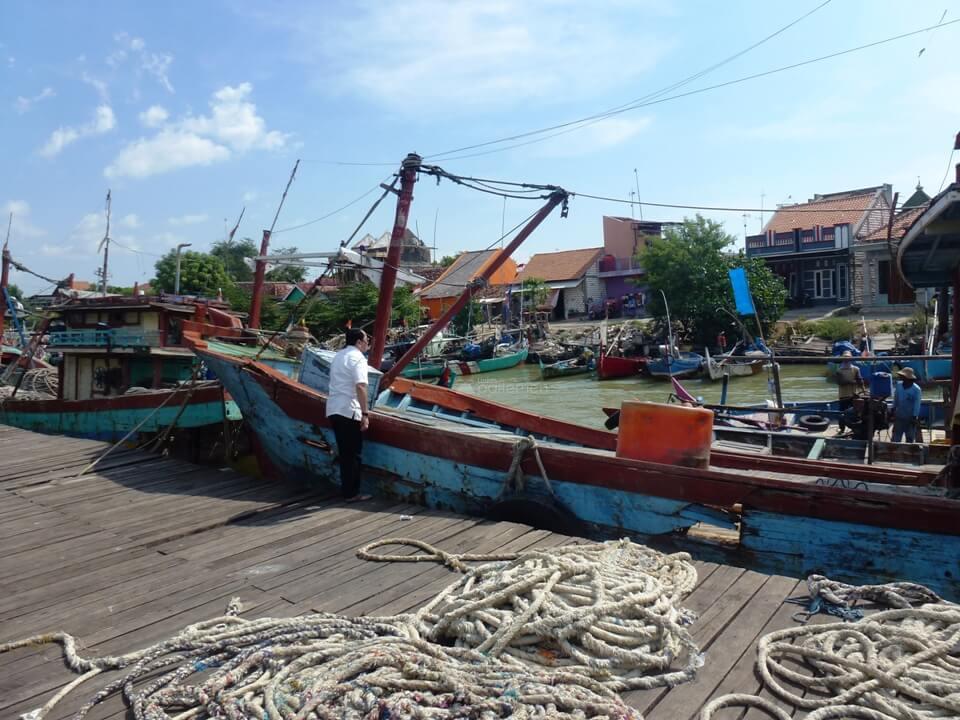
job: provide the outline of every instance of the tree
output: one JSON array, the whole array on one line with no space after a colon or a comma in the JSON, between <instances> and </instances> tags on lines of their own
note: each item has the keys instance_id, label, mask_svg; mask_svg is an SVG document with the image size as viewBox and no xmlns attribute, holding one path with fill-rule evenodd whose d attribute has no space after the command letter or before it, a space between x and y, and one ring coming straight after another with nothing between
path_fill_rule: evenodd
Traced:
<instances>
[{"instance_id":1,"label":"tree","mask_svg":"<svg viewBox=\"0 0 960 720\"><path fill-rule=\"evenodd\" d=\"M343 332L347 322L351 322L353 327L363 327L370 331L375 318L379 292L376 286L368 282L357 282L342 287L328 298L305 303L308 307L299 311L305 313L306 322L316 337L323 338ZM410 287L397 287L394 292L391 317L393 325L415 326L419 324L421 315L419 300Z\"/></svg>"},{"instance_id":2,"label":"tree","mask_svg":"<svg viewBox=\"0 0 960 720\"><path fill-rule=\"evenodd\" d=\"M550 291L544 280L534 277L530 277L522 281L521 289L525 294L524 301L531 310L544 305L549 297Z\"/></svg>"},{"instance_id":3,"label":"tree","mask_svg":"<svg viewBox=\"0 0 960 720\"><path fill-rule=\"evenodd\" d=\"M276 268L266 273L266 279L272 282L281 282L297 283L305 281L307 269L304 267L285 265ZM286 254L288 255L297 254L299 251L297 247L292 246L285 248L279 248L270 254L282 255Z\"/></svg>"},{"instance_id":4,"label":"tree","mask_svg":"<svg viewBox=\"0 0 960 720\"><path fill-rule=\"evenodd\" d=\"M446 255L441 258L438 264L443 268L447 268L455 262L458 256L452 256Z\"/></svg>"},{"instance_id":5,"label":"tree","mask_svg":"<svg viewBox=\"0 0 960 720\"><path fill-rule=\"evenodd\" d=\"M664 237L641 251L640 258L647 273L647 281L652 292L647 301L647 309L661 327L665 327L666 313L660 290L667 296L672 321L680 324L682 336L695 344L712 346L718 333L738 326L724 310L737 315L727 270L737 267L745 268L761 323L765 334L783 313L786 295L784 284L759 258L749 258L729 252L735 239L723 230L722 224L697 215L694 219L685 219L681 226L667 230ZM745 318L745 323L752 331L756 324Z\"/></svg>"},{"instance_id":6,"label":"tree","mask_svg":"<svg viewBox=\"0 0 960 720\"><path fill-rule=\"evenodd\" d=\"M182 294L195 295L216 296L219 290L228 288L233 282L220 259L210 254L195 252L186 252L181 254L181 271L180 290ZM176 262L176 252L171 250L155 263L156 277L150 282L153 288L167 292L173 292L175 288Z\"/></svg>"},{"instance_id":7,"label":"tree","mask_svg":"<svg viewBox=\"0 0 960 720\"><path fill-rule=\"evenodd\" d=\"M14 283L9 283L7 287L7 291L9 296L17 299L22 302L25 296L22 290Z\"/></svg>"},{"instance_id":8,"label":"tree","mask_svg":"<svg viewBox=\"0 0 960 720\"><path fill-rule=\"evenodd\" d=\"M210 254L221 261L228 275L236 282L250 281L253 277L253 271L244 259L256 257L259 253L259 249L252 239L244 238L236 242L232 242L225 240L218 241L213 244Z\"/></svg>"}]
</instances>

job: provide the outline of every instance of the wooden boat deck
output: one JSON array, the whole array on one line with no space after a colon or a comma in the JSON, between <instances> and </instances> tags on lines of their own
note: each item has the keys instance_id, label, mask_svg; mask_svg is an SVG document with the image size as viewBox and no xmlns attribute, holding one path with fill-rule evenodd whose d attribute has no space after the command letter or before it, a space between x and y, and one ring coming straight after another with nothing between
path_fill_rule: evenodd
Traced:
<instances>
[{"instance_id":1,"label":"wooden boat deck","mask_svg":"<svg viewBox=\"0 0 960 720\"><path fill-rule=\"evenodd\" d=\"M378 564L356 559L357 547L388 536L417 537L451 552L498 552L584 541L514 523L498 523L378 500L348 506L331 494L245 477L231 470L201 467L132 450L118 450L85 476L77 473L108 447L104 443L47 436L0 426L0 534L4 550L0 565L6 591L0 598L0 642L61 629L78 637L86 654L120 654L166 638L185 625L222 614L232 596L242 599L245 617L284 616L319 611L380 616L414 609L455 579L452 572L434 563ZM728 692L756 692L761 685L753 672L757 636L790 625L799 607L784 600L805 593L805 585L792 578L765 575L735 567L697 561L699 585L684 604L700 615L691 630L706 654L706 663L695 681L674 688L630 693L624 698L651 720L693 719L708 700ZM0 717L16 717L41 705L74 676L62 663L59 645L0 654ZM100 687L96 679L80 687L56 707L50 718L68 717ZM126 717L122 700L115 696L91 713L90 718ZM725 719L743 714L732 709Z\"/></svg>"}]
</instances>

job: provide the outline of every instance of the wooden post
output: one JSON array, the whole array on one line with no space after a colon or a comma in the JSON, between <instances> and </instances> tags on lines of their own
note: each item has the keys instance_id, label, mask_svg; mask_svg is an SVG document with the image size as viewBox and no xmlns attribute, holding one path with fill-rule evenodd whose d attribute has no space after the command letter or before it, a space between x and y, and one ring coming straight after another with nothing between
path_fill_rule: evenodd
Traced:
<instances>
[{"instance_id":1,"label":"wooden post","mask_svg":"<svg viewBox=\"0 0 960 720\"><path fill-rule=\"evenodd\" d=\"M727 401L728 388L729 382L729 370L724 371L722 378L720 405L726 405Z\"/></svg>"},{"instance_id":2,"label":"wooden post","mask_svg":"<svg viewBox=\"0 0 960 720\"><path fill-rule=\"evenodd\" d=\"M403 160L401 172L401 186L390 243L385 263L382 269L377 308L373 331L373 339L368 357L369 366L379 369L382 362L386 339L390 324L394 286L401 255L402 244L407 225L409 211L413 197L413 189L422 158L412 152Z\"/></svg>"},{"instance_id":3,"label":"wooden post","mask_svg":"<svg viewBox=\"0 0 960 720\"><path fill-rule=\"evenodd\" d=\"M6 302L6 294L9 282L9 272L11 257L8 249L5 243L2 252L2 273L0 273L0 301L2 301L2 308L0 308L0 340L2 340L5 327L5 313L7 309Z\"/></svg>"},{"instance_id":4,"label":"wooden post","mask_svg":"<svg viewBox=\"0 0 960 720\"><path fill-rule=\"evenodd\" d=\"M255 267L254 283L253 287L250 314L248 326L253 329L258 329L260 325L260 318L262 303L264 279L266 270L266 260L257 260ZM260 257L265 257L269 251L270 234L270 230L264 230L260 250Z\"/></svg>"}]
</instances>

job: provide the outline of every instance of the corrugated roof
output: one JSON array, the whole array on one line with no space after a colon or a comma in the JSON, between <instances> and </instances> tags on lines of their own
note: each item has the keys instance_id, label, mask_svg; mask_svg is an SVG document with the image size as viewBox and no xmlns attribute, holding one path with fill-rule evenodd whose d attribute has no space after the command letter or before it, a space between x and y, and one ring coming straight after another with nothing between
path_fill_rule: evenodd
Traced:
<instances>
[{"instance_id":1,"label":"corrugated roof","mask_svg":"<svg viewBox=\"0 0 960 720\"><path fill-rule=\"evenodd\" d=\"M811 229L816 226L829 227L841 224L856 225L866 211L872 204L880 188L871 188L867 190L843 194L839 193L811 201L779 208L765 227L765 231L786 232L796 229Z\"/></svg>"},{"instance_id":2,"label":"corrugated roof","mask_svg":"<svg viewBox=\"0 0 960 720\"><path fill-rule=\"evenodd\" d=\"M912 207L901 212L895 216L890 236L892 240L901 240L913 222L929 205L929 201L917 207ZM886 241L887 237L887 227L886 224L865 238L862 242L871 242Z\"/></svg>"},{"instance_id":3,"label":"corrugated roof","mask_svg":"<svg viewBox=\"0 0 960 720\"><path fill-rule=\"evenodd\" d=\"M486 250L484 251L472 251L461 253L451 265L432 284L428 286L420 293L419 298L444 298L459 295L470 281L480 272L486 263L499 250Z\"/></svg>"},{"instance_id":4,"label":"corrugated roof","mask_svg":"<svg viewBox=\"0 0 960 720\"><path fill-rule=\"evenodd\" d=\"M517 281L521 282L527 278L537 278L547 282L580 279L603 252L603 248L589 248L584 249L534 254L517 277Z\"/></svg>"}]
</instances>

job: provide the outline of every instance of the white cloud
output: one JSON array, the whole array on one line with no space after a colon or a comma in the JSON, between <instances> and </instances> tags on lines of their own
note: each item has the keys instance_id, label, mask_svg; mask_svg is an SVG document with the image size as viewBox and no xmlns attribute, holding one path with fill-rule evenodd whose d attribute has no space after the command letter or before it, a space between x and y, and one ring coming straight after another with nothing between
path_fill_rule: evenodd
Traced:
<instances>
[{"instance_id":1,"label":"white cloud","mask_svg":"<svg viewBox=\"0 0 960 720\"><path fill-rule=\"evenodd\" d=\"M177 226L193 225L205 222L209 219L207 214L186 214L186 215L175 217L171 217L167 220L170 225Z\"/></svg>"},{"instance_id":2,"label":"white cloud","mask_svg":"<svg viewBox=\"0 0 960 720\"><path fill-rule=\"evenodd\" d=\"M23 114L29 111L33 105L44 100L55 96L54 90L49 87L45 87L41 92L34 96L29 98L19 95L14 103L14 107L18 114Z\"/></svg>"},{"instance_id":3,"label":"white cloud","mask_svg":"<svg viewBox=\"0 0 960 720\"><path fill-rule=\"evenodd\" d=\"M249 203L255 201L258 197L258 193L255 191L245 191L242 196L242 201L245 203Z\"/></svg>"},{"instance_id":4,"label":"white cloud","mask_svg":"<svg viewBox=\"0 0 960 720\"><path fill-rule=\"evenodd\" d=\"M175 130L164 130L150 139L141 138L126 146L108 167L104 171L107 178L124 177L142 178L157 174L197 165L204 166L228 159L231 154L229 149L196 134Z\"/></svg>"},{"instance_id":5,"label":"white cloud","mask_svg":"<svg viewBox=\"0 0 960 720\"><path fill-rule=\"evenodd\" d=\"M168 119L169 115L168 111L160 105L154 105L139 114L140 121L145 127L152 128L156 128L161 126Z\"/></svg>"},{"instance_id":6,"label":"white cloud","mask_svg":"<svg viewBox=\"0 0 960 720\"><path fill-rule=\"evenodd\" d=\"M114 35L116 46L106 59L106 63L112 67L117 67L125 63L133 55L137 63L137 69L150 75L163 87L170 93L174 93L174 89L169 79L168 71L174 59L173 55L166 53L147 52L145 41L141 37L132 36L126 32L120 32Z\"/></svg>"},{"instance_id":7,"label":"white cloud","mask_svg":"<svg viewBox=\"0 0 960 720\"><path fill-rule=\"evenodd\" d=\"M211 114L207 116L190 117L183 121L184 129L198 134L212 136L239 151L244 151L252 148L273 149L283 146L287 137L278 131L266 131L264 119L258 115L256 107L249 99L252 89L251 83L243 83L235 87L226 86L215 92L210 103Z\"/></svg>"},{"instance_id":8,"label":"white cloud","mask_svg":"<svg viewBox=\"0 0 960 720\"><path fill-rule=\"evenodd\" d=\"M595 97L605 91L635 82L662 58L670 41L642 29L651 12L656 14L663 2L608 2L592 5L565 0L496 0L487 3L440 0L412 0L402 3L354 3L350 12L333 15L324 11L287 13L280 9L261 20L280 24L291 32L294 51L309 65L317 67L318 82L410 114L421 113L424 107L431 107L431 114L513 107L533 101L557 103L583 97Z\"/></svg>"},{"instance_id":9,"label":"white cloud","mask_svg":"<svg viewBox=\"0 0 960 720\"><path fill-rule=\"evenodd\" d=\"M73 245L55 245L43 243L40 248L40 254L47 257L59 257L71 254L73 251Z\"/></svg>"},{"instance_id":10,"label":"white cloud","mask_svg":"<svg viewBox=\"0 0 960 720\"><path fill-rule=\"evenodd\" d=\"M141 226L137 215L132 213L124 216L118 221L118 225L124 228L135 229Z\"/></svg>"},{"instance_id":11,"label":"white cloud","mask_svg":"<svg viewBox=\"0 0 960 720\"><path fill-rule=\"evenodd\" d=\"M73 246L78 246L90 253L95 253L106 232L106 218L104 212L92 212L84 215L71 232L69 238Z\"/></svg>"},{"instance_id":12,"label":"white cloud","mask_svg":"<svg viewBox=\"0 0 960 720\"><path fill-rule=\"evenodd\" d=\"M95 89L99 97L102 104L109 104L109 97L108 86L104 81L94 77L85 71L81 75L81 80Z\"/></svg>"},{"instance_id":13,"label":"white cloud","mask_svg":"<svg viewBox=\"0 0 960 720\"><path fill-rule=\"evenodd\" d=\"M127 145L105 170L106 177L135 177L140 178L191 166L204 166L230 158L234 152L242 153L255 149L277 149L285 145L288 136L283 133L267 130L265 120L257 114L256 105L250 101L252 86L247 82L234 87L226 86L216 91L210 103L210 115L188 116L178 122L166 125L153 137L139 139Z\"/></svg>"},{"instance_id":14,"label":"white cloud","mask_svg":"<svg viewBox=\"0 0 960 720\"><path fill-rule=\"evenodd\" d=\"M2 213L4 221L8 219L12 213L13 216L10 231L12 240L24 239L41 237L46 235L46 231L32 224L30 217L32 212L30 206L26 201L20 200L10 200L3 207Z\"/></svg>"},{"instance_id":15,"label":"white cloud","mask_svg":"<svg viewBox=\"0 0 960 720\"><path fill-rule=\"evenodd\" d=\"M576 157L602 151L623 144L646 130L652 122L652 117L628 118L621 117L606 119L580 127L567 133L560 134L555 138L546 140L539 148L538 154L550 157Z\"/></svg>"},{"instance_id":16,"label":"white cloud","mask_svg":"<svg viewBox=\"0 0 960 720\"><path fill-rule=\"evenodd\" d=\"M64 148L80 139L85 137L104 134L114 129L116 125L115 115L108 105L100 105L95 109L93 119L87 124L76 127L61 127L54 131L46 143L39 151L42 156L52 158L59 154Z\"/></svg>"}]
</instances>

